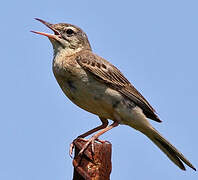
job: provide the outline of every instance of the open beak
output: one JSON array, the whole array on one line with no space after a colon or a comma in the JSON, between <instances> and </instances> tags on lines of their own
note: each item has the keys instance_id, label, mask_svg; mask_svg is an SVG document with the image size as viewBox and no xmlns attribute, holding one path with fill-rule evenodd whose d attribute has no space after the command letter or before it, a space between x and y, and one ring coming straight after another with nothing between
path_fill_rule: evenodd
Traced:
<instances>
[{"instance_id":1,"label":"open beak","mask_svg":"<svg viewBox=\"0 0 198 180\"><path fill-rule=\"evenodd\" d=\"M39 21L45 25L49 28L54 32L54 34L50 34L42 32L35 31L31 31L31 32L42 35L49 37L47 38L57 39L57 35L59 37L61 37L60 33L56 30L53 28L53 24L51 24L41 19L37 18L34 18Z\"/></svg>"}]
</instances>

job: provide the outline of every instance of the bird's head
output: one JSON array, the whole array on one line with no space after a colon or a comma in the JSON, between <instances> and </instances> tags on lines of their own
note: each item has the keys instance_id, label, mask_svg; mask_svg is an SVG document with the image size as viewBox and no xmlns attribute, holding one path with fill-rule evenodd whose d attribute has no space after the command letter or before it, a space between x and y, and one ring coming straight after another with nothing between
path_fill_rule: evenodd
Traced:
<instances>
[{"instance_id":1,"label":"bird's head","mask_svg":"<svg viewBox=\"0 0 198 180\"><path fill-rule=\"evenodd\" d=\"M53 46L55 55L58 51L62 50L65 50L68 54L78 52L82 50L91 50L91 47L89 42L87 36L80 28L70 24L62 23L56 24L52 24L40 19L36 18L35 19L39 21L45 25L49 28L54 32L54 34L50 34L42 32L35 31L31 31L31 32L42 35L47 36L51 42Z\"/></svg>"}]
</instances>

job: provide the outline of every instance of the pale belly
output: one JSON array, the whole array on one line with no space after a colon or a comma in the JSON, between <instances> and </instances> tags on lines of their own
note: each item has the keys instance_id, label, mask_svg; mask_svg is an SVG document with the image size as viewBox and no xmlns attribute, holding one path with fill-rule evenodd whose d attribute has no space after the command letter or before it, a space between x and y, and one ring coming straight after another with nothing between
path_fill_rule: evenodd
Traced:
<instances>
[{"instance_id":1,"label":"pale belly","mask_svg":"<svg viewBox=\"0 0 198 180\"><path fill-rule=\"evenodd\" d=\"M59 84L61 88L67 97L75 104L85 110L92 113L104 118L110 119L114 119L115 110L118 105L120 105L120 104L123 99L123 98L120 94L120 93L110 88L96 80L96 79L85 76L82 78L70 77L68 78L56 77Z\"/></svg>"},{"instance_id":2,"label":"pale belly","mask_svg":"<svg viewBox=\"0 0 198 180\"><path fill-rule=\"evenodd\" d=\"M67 97L75 104L85 110L89 112L104 118L114 120L112 121L117 121L121 124L129 125L134 128L138 130L142 130L142 127L150 126L148 121L140 108L138 107L132 102L123 97L119 92L105 85L98 81L93 77L92 77L86 75L82 78L78 78L73 76L67 77L55 76L61 88Z\"/></svg>"}]
</instances>

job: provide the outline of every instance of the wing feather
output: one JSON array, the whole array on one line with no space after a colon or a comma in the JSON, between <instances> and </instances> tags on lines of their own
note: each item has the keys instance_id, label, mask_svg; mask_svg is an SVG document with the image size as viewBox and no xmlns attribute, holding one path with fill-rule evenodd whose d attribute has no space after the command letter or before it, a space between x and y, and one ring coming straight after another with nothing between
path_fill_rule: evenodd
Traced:
<instances>
[{"instance_id":1,"label":"wing feather","mask_svg":"<svg viewBox=\"0 0 198 180\"><path fill-rule=\"evenodd\" d=\"M117 68L104 59L88 51L82 53L76 57L76 60L81 67L93 74L96 78L104 83L108 84L110 86L114 89L120 92L123 96L127 98L133 102L142 109L145 115L149 118L154 120L158 122L162 122L161 121L156 114L154 109L148 102L135 88L124 76Z\"/></svg>"}]
</instances>

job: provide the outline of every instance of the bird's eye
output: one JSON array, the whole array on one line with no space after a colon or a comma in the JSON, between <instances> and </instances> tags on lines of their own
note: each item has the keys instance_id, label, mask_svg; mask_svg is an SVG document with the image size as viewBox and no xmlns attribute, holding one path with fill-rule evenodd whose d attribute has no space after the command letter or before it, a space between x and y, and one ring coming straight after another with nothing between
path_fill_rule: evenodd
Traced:
<instances>
[{"instance_id":1,"label":"bird's eye","mask_svg":"<svg viewBox=\"0 0 198 180\"><path fill-rule=\"evenodd\" d=\"M68 35L71 35L75 32L71 29L67 29L66 32Z\"/></svg>"}]
</instances>

